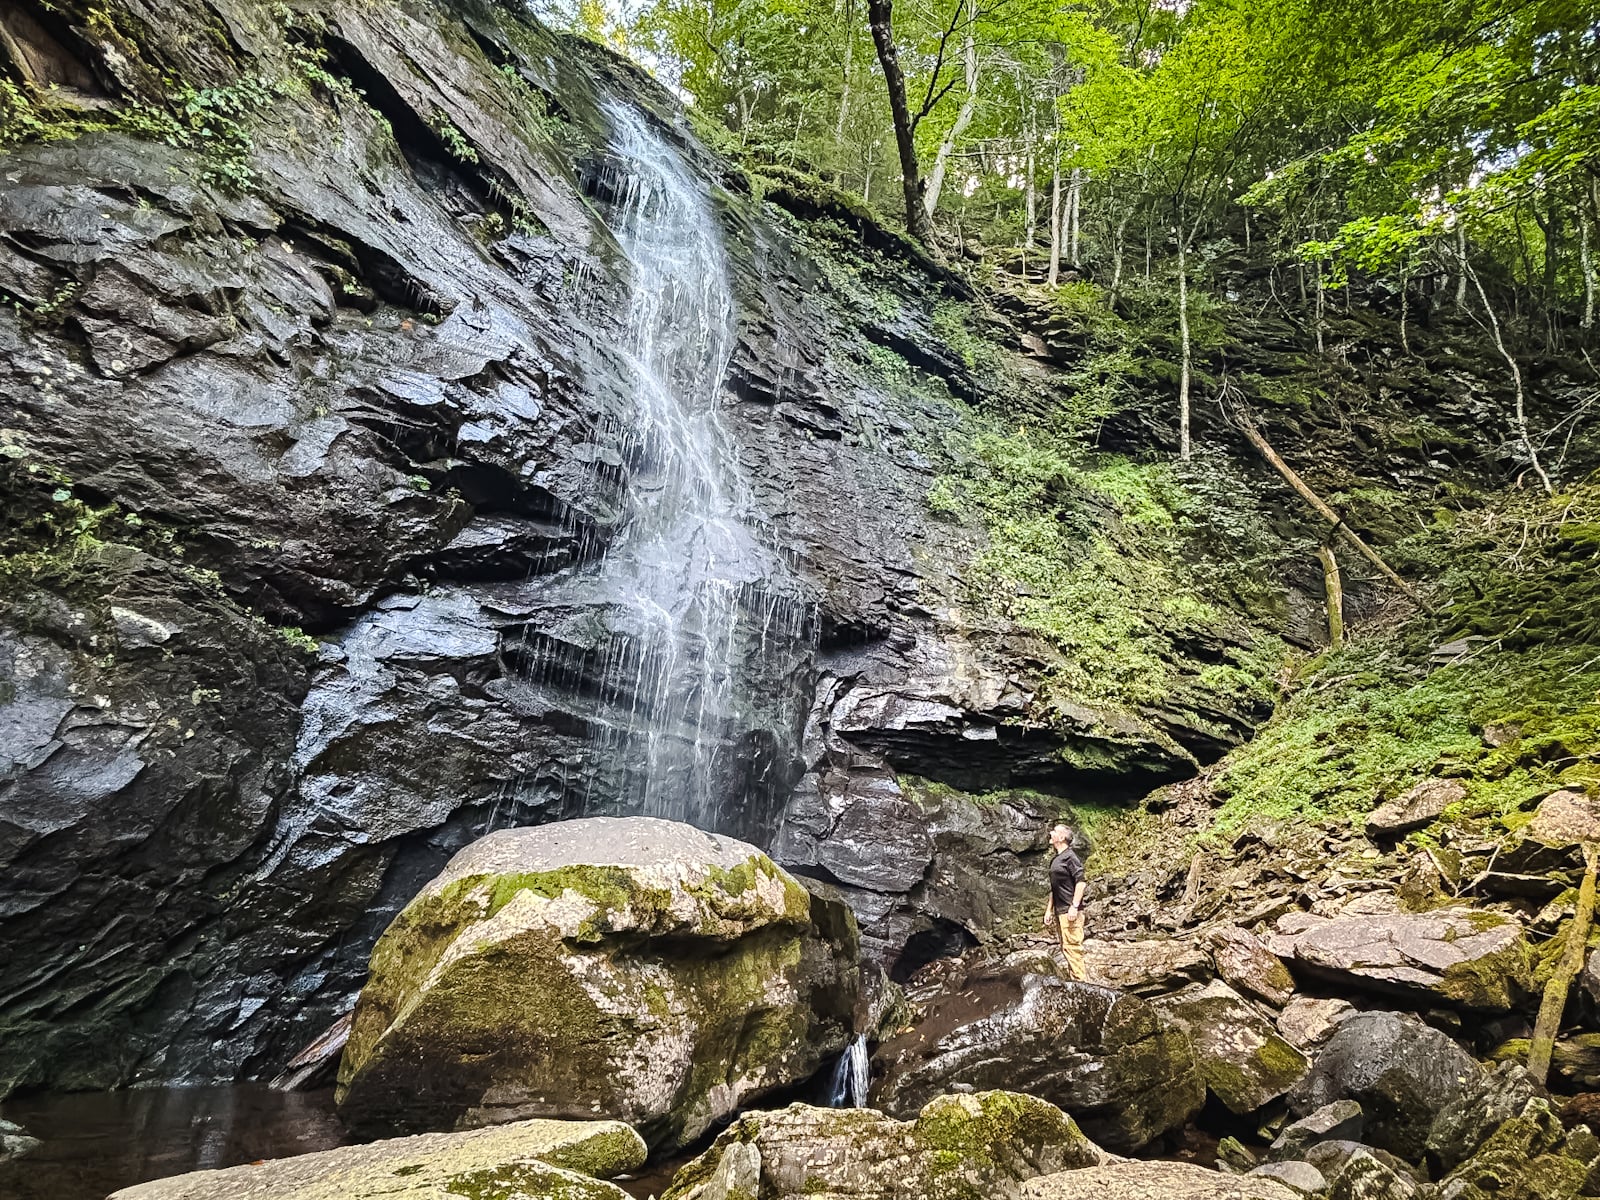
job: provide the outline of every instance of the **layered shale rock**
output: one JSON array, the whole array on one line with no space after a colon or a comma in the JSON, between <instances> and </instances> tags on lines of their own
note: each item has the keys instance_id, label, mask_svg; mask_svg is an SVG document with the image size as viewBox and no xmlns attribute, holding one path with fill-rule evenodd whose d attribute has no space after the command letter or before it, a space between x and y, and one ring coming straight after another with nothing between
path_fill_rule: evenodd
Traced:
<instances>
[{"instance_id":1,"label":"layered shale rock","mask_svg":"<svg viewBox=\"0 0 1600 1200\"><path fill-rule=\"evenodd\" d=\"M844 905L813 896L752 846L662 820L592 818L492 834L463 850L405 909L378 943L341 1064L338 1098L341 1116L357 1130L435 1128L537 1116L577 1118L596 1114L628 1120L655 1146L683 1146L761 1095L808 1078L847 1042L859 986L855 922Z\"/></svg>"},{"instance_id":2,"label":"layered shale rock","mask_svg":"<svg viewBox=\"0 0 1600 1200\"><path fill-rule=\"evenodd\" d=\"M1295 913L1280 921L1274 947L1288 954L1297 967L1314 976L1363 989L1474 1010L1504 1011L1513 1007L1529 990L1532 955L1520 922L1502 914L1463 908L1449 908L1420 913L1397 912L1324 918Z\"/></svg>"}]
</instances>

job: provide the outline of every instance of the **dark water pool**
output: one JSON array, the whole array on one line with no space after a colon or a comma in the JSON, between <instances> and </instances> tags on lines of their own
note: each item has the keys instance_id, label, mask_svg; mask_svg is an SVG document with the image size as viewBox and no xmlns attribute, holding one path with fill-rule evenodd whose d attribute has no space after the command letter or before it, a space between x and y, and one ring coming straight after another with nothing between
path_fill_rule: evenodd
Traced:
<instances>
[{"instance_id":1,"label":"dark water pool","mask_svg":"<svg viewBox=\"0 0 1600 1200\"><path fill-rule=\"evenodd\" d=\"M286 1093L255 1084L220 1087L162 1088L26 1097L0 1102L0 1117L18 1123L44 1144L24 1158L0 1165L0 1200L102 1200L110 1192L139 1182L199 1169L217 1168L330 1148L350 1141L334 1116L331 1091Z\"/></svg>"}]
</instances>

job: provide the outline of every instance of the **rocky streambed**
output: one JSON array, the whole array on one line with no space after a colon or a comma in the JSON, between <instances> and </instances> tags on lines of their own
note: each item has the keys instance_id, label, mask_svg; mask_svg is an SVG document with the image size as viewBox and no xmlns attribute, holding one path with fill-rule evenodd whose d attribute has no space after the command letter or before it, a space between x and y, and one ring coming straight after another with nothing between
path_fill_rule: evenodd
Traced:
<instances>
[{"instance_id":1,"label":"rocky streambed","mask_svg":"<svg viewBox=\"0 0 1600 1200\"><path fill-rule=\"evenodd\" d=\"M752 846L662 820L596 818L497 833L465 849L406 907L379 942L339 1065L338 1114L366 1143L155 1181L116 1194L137 1200L309 1200L324 1196L623 1197L623 1186L668 1198L771 1200L821 1194L871 1199L1110 1196L1119 1200L1477 1200L1481 1197L1563 1200L1600 1193L1600 1148L1584 1098L1553 1096L1513 1061L1485 1062L1483 1038L1503 1035L1531 1012L1534 954L1514 915L1456 904L1412 912L1368 889L1330 916L1299 909L1246 926L1214 919L1186 958L1177 938L1095 939L1091 961L1120 971L1125 986L1067 980L1050 949L1015 938L925 966L902 987L861 966L855 918L838 901L813 893ZM817 1083L859 1029L871 1049L867 1108L816 1108ZM1530 836L1553 855L1562 846L1548 813ZM1558 796L1548 812L1562 811L1561 839L1573 834L1571 800ZM647 1162L683 1165L643 1176Z\"/></svg>"}]
</instances>

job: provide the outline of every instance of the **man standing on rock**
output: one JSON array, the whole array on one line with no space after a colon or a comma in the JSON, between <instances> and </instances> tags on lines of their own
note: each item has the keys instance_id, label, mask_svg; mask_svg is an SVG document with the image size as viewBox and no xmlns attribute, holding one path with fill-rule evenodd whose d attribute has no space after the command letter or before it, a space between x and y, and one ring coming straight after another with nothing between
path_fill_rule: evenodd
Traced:
<instances>
[{"instance_id":1,"label":"man standing on rock","mask_svg":"<svg viewBox=\"0 0 1600 1200\"><path fill-rule=\"evenodd\" d=\"M1055 853L1049 868L1049 889L1044 918L1045 927L1059 935L1070 978L1082 981L1087 979L1083 946L1085 928L1082 908L1085 890L1082 862L1072 849L1074 831L1066 824L1056 824L1050 834L1050 844Z\"/></svg>"}]
</instances>

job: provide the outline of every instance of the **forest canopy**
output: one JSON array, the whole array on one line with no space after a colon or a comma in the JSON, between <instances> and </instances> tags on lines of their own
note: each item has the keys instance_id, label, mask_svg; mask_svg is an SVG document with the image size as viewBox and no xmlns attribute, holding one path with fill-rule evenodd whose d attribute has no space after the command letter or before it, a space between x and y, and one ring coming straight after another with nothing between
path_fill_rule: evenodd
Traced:
<instances>
[{"instance_id":1,"label":"forest canopy","mask_svg":"<svg viewBox=\"0 0 1600 1200\"><path fill-rule=\"evenodd\" d=\"M949 250L1014 251L1056 281L1063 268L1088 264L1113 297L1135 269L1148 276L1153 256L1175 265L1182 287L1228 244L1266 249L1319 297L1356 273L1394 288L1449 289L1461 305L1490 305L1547 333L1594 323L1597 202L1600 198L1600 9L1585 0L830 0L647 0L622 15L595 0L570 0L564 19L634 55L681 92L727 147L754 159L811 172L902 222L913 235ZM886 34L903 95L898 118L884 70Z\"/></svg>"}]
</instances>

